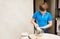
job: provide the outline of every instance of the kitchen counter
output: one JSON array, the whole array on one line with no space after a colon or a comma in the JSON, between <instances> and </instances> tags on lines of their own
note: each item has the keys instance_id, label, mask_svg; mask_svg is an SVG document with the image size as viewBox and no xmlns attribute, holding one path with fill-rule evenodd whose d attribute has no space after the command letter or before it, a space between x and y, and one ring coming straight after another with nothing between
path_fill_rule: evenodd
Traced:
<instances>
[{"instance_id":1,"label":"kitchen counter","mask_svg":"<svg viewBox=\"0 0 60 39\"><path fill-rule=\"evenodd\" d=\"M39 36L40 38L37 39L60 39L60 36L52 34L44 33ZM33 38L36 36L32 35L33 37L31 38L35 39Z\"/></svg>"},{"instance_id":2,"label":"kitchen counter","mask_svg":"<svg viewBox=\"0 0 60 39\"><path fill-rule=\"evenodd\" d=\"M42 33L41 39L60 39L60 36L52 34L44 33L43 35Z\"/></svg>"}]
</instances>

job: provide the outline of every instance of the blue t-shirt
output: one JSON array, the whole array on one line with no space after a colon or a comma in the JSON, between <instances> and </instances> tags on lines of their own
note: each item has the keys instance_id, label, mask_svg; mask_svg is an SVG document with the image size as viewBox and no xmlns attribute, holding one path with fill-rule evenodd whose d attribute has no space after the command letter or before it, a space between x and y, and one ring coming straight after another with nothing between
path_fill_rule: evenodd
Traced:
<instances>
[{"instance_id":1,"label":"blue t-shirt","mask_svg":"<svg viewBox=\"0 0 60 39\"><path fill-rule=\"evenodd\" d=\"M33 15L32 18L36 20L36 23L40 26L38 27L42 27L48 25L48 22L51 21L52 21L52 17L50 13L46 11L46 13L44 13L43 17L40 11L36 11Z\"/></svg>"}]
</instances>

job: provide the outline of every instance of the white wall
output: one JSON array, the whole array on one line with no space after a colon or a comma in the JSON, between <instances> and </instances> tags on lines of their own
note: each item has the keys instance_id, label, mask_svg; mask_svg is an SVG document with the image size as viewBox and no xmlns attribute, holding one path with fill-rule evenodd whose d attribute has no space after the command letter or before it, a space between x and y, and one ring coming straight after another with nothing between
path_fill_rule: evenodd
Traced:
<instances>
[{"instance_id":1,"label":"white wall","mask_svg":"<svg viewBox=\"0 0 60 39\"><path fill-rule=\"evenodd\" d=\"M21 32L28 32L33 33L33 26L30 24L30 20L33 13L33 0L0 0L0 39L19 39L20 37Z\"/></svg>"}]
</instances>

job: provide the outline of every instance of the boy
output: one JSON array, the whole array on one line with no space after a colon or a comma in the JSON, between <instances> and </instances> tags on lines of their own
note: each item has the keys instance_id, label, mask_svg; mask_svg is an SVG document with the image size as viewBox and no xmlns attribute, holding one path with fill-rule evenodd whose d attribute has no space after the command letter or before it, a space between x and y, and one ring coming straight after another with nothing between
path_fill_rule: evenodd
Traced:
<instances>
[{"instance_id":1,"label":"boy","mask_svg":"<svg viewBox=\"0 0 60 39\"><path fill-rule=\"evenodd\" d=\"M38 27L45 30L44 31L46 34L48 32L48 28L52 27L52 18L51 14L47 11L48 7L47 3L43 3L43 4L39 6L39 8L40 10L35 12L32 17L32 20L31 21L34 27L35 25L36 29ZM36 22L35 23L35 21L36 21Z\"/></svg>"}]
</instances>

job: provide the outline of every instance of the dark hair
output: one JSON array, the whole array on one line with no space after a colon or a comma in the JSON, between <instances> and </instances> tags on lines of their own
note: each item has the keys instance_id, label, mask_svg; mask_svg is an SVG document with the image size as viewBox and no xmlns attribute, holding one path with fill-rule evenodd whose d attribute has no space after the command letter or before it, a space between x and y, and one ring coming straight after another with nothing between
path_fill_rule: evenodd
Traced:
<instances>
[{"instance_id":1,"label":"dark hair","mask_svg":"<svg viewBox=\"0 0 60 39\"><path fill-rule=\"evenodd\" d=\"M48 9L48 5L46 2L42 4L39 6L39 8L42 12L43 11L47 10Z\"/></svg>"}]
</instances>

